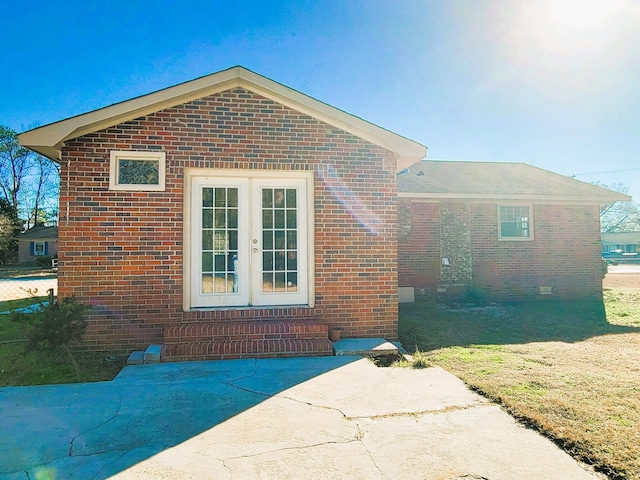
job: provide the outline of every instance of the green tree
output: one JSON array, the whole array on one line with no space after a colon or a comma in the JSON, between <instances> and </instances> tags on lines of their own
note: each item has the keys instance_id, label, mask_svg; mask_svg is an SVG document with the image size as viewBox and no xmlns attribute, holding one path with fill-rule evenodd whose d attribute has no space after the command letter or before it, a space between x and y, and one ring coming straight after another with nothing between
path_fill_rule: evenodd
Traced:
<instances>
[{"instance_id":1,"label":"green tree","mask_svg":"<svg viewBox=\"0 0 640 480\"><path fill-rule=\"evenodd\" d=\"M23 227L23 221L19 219L16 208L12 205L4 198L0 198L0 261L4 264L8 262L17 260L18 245L17 238Z\"/></svg>"}]
</instances>

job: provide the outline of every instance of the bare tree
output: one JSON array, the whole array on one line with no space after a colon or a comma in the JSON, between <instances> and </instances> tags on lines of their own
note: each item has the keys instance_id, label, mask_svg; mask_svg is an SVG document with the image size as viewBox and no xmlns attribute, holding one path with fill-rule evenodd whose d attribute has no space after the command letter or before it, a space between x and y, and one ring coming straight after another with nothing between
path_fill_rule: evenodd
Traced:
<instances>
[{"instance_id":1,"label":"bare tree","mask_svg":"<svg viewBox=\"0 0 640 480\"><path fill-rule=\"evenodd\" d=\"M0 126L0 199L4 199L18 214L25 222L26 229L57 219L59 188L59 166L45 157L38 155L19 145L16 132L8 127Z\"/></svg>"},{"instance_id":2,"label":"bare tree","mask_svg":"<svg viewBox=\"0 0 640 480\"><path fill-rule=\"evenodd\" d=\"M19 145L16 132L8 127L0 126L0 188L5 200L18 211L19 209L19 197L24 180L29 176L33 163L33 156L29 150Z\"/></svg>"},{"instance_id":3,"label":"bare tree","mask_svg":"<svg viewBox=\"0 0 640 480\"><path fill-rule=\"evenodd\" d=\"M27 219L27 229L51 222L51 216L57 217L57 201L59 193L59 170L57 164L40 155L35 155L33 173L30 179L29 186L26 190L27 196L24 203L29 206L29 215Z\"/></svg>"},{"instance_id":4,"label":"bare tree","mask_svg":"<svg viewBox=\"0 0 640 480\"><path fill-rule=\"evenodd\" d=\"M600 206L600 214L601 232L606 233L629 231L640 231L640 209L638 205L631 202L616 201L605 205ZM628 194L628 187L621 183L607 185L596 182L596 185L624 194Z\"/></svg>"}]
</instances>

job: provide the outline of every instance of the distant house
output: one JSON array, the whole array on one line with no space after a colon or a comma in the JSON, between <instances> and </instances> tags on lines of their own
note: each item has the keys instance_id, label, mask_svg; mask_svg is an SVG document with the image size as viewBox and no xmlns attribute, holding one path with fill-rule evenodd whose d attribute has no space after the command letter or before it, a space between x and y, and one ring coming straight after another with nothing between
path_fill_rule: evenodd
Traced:
<instances>
[{"instance_id":1,"label":"distant house","mask_svg":"<svg viewBox=\"0 0 640 480\"><path fill-rule=\"evenodd\" d=\"M39 258L45 256L55 257L58 252L58 227L54 226L36 226L20 234L18 238L18 259L19 263L33 263Z\"/></svg>"},{"instance_id":2,"label":"distant house","mask_svg":"<svg viewBox=\"0 0 640 480\"><path fill-rule=\"evenodd\" d=\"M458 162L420 161L398 176L399 215L399 287L413 287L417 295L461 296L471 294L498 300L519 300L529 298L552 297L571 298L601 295L603 271L600 250L599 205L615 201L630 201L628 196L522 163Z\"/></svg>"},{"instance_id":3,"label":"distant house","mask_svg":"<svg viewBox=\"0 0 640 480\"><path fill-rule=\"evenodd\" d=\"M602 246L601 251L604 253L617 253L622 254L637 253L640 242L640 232L617 232L613 233L601 233L601 244Z\"/></svg>"}]
</instances>

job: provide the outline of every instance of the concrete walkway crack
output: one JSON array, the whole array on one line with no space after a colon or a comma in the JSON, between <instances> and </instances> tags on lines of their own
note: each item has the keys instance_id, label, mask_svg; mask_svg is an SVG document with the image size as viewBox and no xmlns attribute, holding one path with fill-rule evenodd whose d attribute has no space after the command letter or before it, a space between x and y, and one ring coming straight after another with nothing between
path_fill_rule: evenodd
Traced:
<instances>
[{"instance_id":1,"label":"concrete walkway crack","mask_svg":"<svg viewBox=\"0 0 640 480\"><path fill-rule=\"evenodd\" d=\"M306 450L328 445L344 445L361 441L357 434L356 437L351 439L347 439L340 441L335 440L306 445L287 447L280 448L272 450L268 450L261 452L252 454L236 456L237 457L229 457L223 460L223 462L231 460L237 460L253 458L281 452L301 450Z\"/></svg>"},{"instance_id":2,"label":"concrete walkway crack","mask_svg":"<svg viewBox=\"0 0 640 480\"><path fill-rule=\"evenodd\" d=\"M222 382L240 390L262 396L266 398L280 398L316 408L336 411L341 414L344 418L348 418L346 414L341 410L339 408L320 405L290 397L278 394L269 394L244 387L235 384L231 382Z\"/></svg>"},{"instance_id":3,"label":"concrete walkway crack","mask_svg":"<svg viewBox=\"0 0 640 480\"><path fill-rule=\"evenodd\" d=\"M358 440L367 454L375 468L376 468L382 476L382 470L376 461L372 453L367 446L365 442L365 435L357 421L355 421L358 431L358 437L357 435Z\"/></svg>"},{"instance_id":4,"label":"concrete walkway crack","mask_svg":"<svg viewBox=\"0 0 640 480\"><path fill-rule=\"evenodd\" d=\"M258 369L258 364L257 359L252 359L253 361L253 370L250 374L232 379L227 382L221 382L227 384L234 386L233 382L237 382L242 380L256 376Z\"/></svg>"},{"instance_id":5,"label":"concrete walkway crack","mask_svg":"<svg viewBox=\"0 0 640 480\"><path fill-rule=\"evenodd\" d=\"M242 391L262 396L266 398L270 398L271 397L275 395L268 394L254 390L244 387L237 385L230 381L224 381L220 383L230 386ZM245 377L243 378L247 378L249 377Z\"/></svg>"},{"instance_id":6,"label":"concrete walkway crack","mask_svg":"<svg viewBox=\"0 0 640 480\"><path fill-rule=\"evenodd\" d=\"M101 427L116 419L119 415L122 404L122 390L118 388L118 403L114 414L110 417L104 421L99 424L92 427L76 435L72 438L70 442L68 456L70 457L74 456L74 443L77 438ZM94 452L83 456L87 456L96 453L104 453L102 452Z\"/></svg>"},{"instance_id":7,"label":"concrete walkway crack","mask_svg":"<svg viewBox=\"0 0 640 480\"><path fill-rule=\"evenodd\" d=\"M218 458L224 468L229 472L230 478L232 480L233 480L234 477L232 468L227 465L225 461L225 459L222 459Z\"/></svg>"},{"instance_id":8,"label":"concrete walkway crack","mask_svg":"<svg viewBox=\"0 0 640 480\"><path fill-rule=\"evenodd\" d=\"M99 470L90 478L94 480L100 476L104 470L108 465L111 465L117 462L124 456L130 452L130 450L126 450L121 453L118 457L107 464L103 464Z\"/></svg>"},{"instance_id":9,"label":"concrete walkway crack","mask_svg":"<svg viewBox=\"0 0 640 480\"><path fill-rule=\"evenodd\" d=\"M311 402L299 400L295 398L279 395L275 395L279 398L282 398L288 400L315 408L335 411L342 415L345 419L350 420L350 418L340 409L336 407L332 407L328 406L315 404Z\"/></svg>"},{"instance_id":10,"label":"concrete walkway crack","mask_svg":"<svg viewBox=\"0 0 640 480\"><path fill-rule=\"evenodd\" d=\"M486 403L473 403L470 404L446 407L439 409L426 410L406 412L399 412L375 415L367 415L348 417L344 417L350 420L364 419L377 420L398 417L417 417L427 415L438 415L451 412L468 410L476 408L488 407L493 405Z\"/></svg>"}]
</instances>

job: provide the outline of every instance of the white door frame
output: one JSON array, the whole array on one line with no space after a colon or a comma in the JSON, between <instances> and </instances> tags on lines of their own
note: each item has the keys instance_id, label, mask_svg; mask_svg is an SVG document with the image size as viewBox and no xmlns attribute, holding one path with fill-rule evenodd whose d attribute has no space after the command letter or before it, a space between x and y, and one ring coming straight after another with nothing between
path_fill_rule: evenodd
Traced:
<instances>
[{"instance_id":1,"label":"white door frame","mask_svg":"<svg viewBox=\"0 0 640 480\"><path fill-rule=\"evenodd\" d=\"M304 179L286 178L256 178L251 181L251 209L252 215L251 236L251 304L256 306L271 305L295 305L308 304L308 289L307 266L308 260L307 241L308 231L307 226L306 183ZM281 292L267 291L265 287L263 264L263 253L268 254L263 243L262 188L292 190L296 192L296 207L294 211L296 215L296 231L297 235L296 248L293 252L296 256L298 266L296 274L297 280L295 284L296 288L295 292L285 292L290 288L291 282L283 280L280 286ZM281 250L275 255L282 255L283 263L287 264L286 251ZM283 235L282 242L288 242L281 229ZM284 277L286 273L275 274ZM279 213L286 213L281 209ZM272 246L273 250L278 246Z\"/></svg>"},{"instance_id":2,"label":"white door frame","mask_svg":"<svg viewBox=\"0 0 640 480\"><path fill-rule=\"evenodd\" d=\"M292 172L220 169L204 169L186 168L185 173L184 212L184 278L183 310L275 306L314 306L315 293L314 226L313 172ZM204 185L223 187L238 187L240 196L249 202L245 214L240 214L238 229L239 240L238 259L251 258L249 262L239 261L238 280L238 291L231 295L221 295L201 294L202 288L200 267L202 238L201 234L202 224L201 192ZM260 291L262 274L255 274L262 258L262 243L261 212L253 191L258 192L264 186L275 188L298 188L298 225L307 225L299 230L299 255L304 255L303 267L298 271L298 292L284 294ZM251 283L245 286L245 279Z\"/></svg>"}]
</instances>

